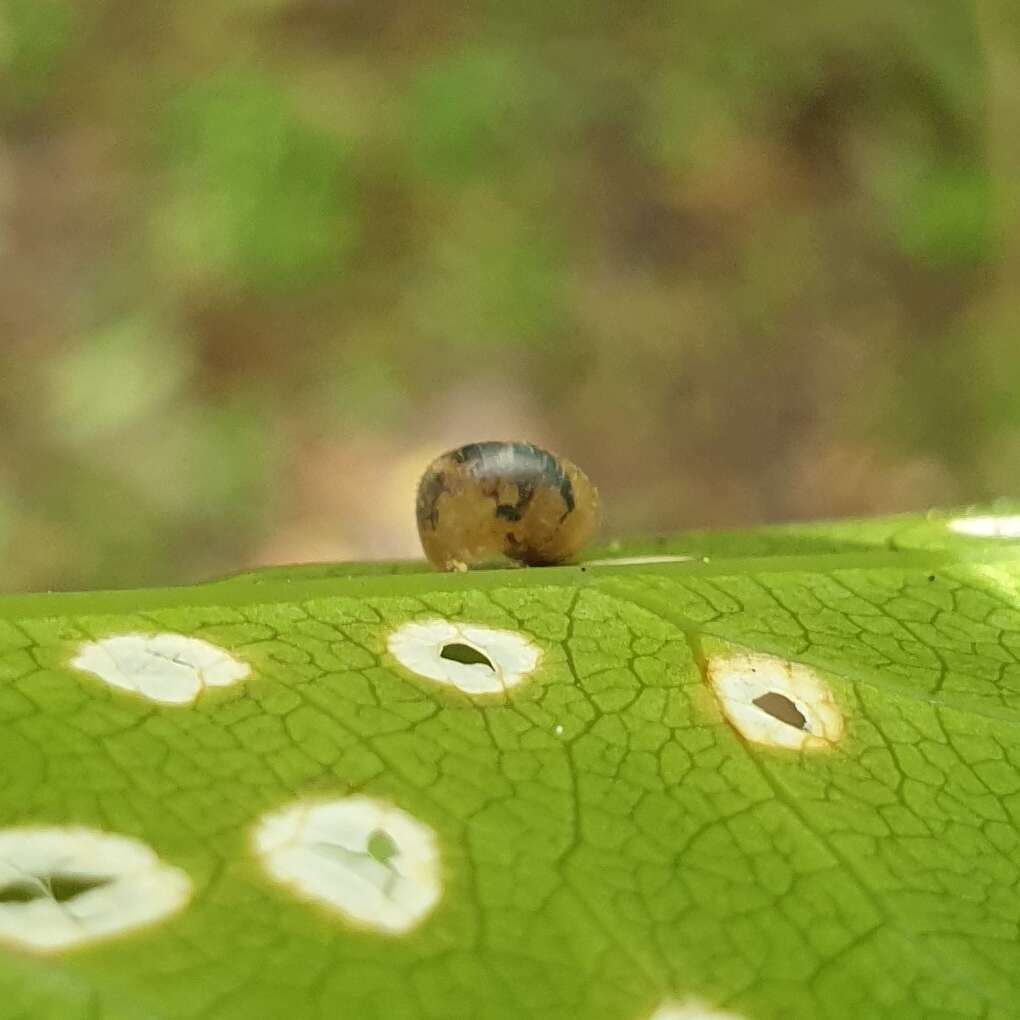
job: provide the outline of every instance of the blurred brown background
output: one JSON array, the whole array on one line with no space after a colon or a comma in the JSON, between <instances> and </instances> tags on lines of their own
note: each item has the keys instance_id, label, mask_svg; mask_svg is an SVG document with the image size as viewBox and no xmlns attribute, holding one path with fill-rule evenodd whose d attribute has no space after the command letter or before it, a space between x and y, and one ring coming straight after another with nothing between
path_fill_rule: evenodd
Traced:
<instances>
[{"instance_id":1,"label":"blurred brown background","mask_svg":"<svg viewBox=\"0 0 1020 1020\"><path fill-rule=\"evenodd\" d=\"M417 472L441 449L479 438L529 438L570 456L603 488L610 534L906 509L1014 494L1020 489L1020 368L1016 261L1020 165L1020 21L1014 3L900 0L686 3L660 0L434 3L406 0L0 0L0 586L7 590L170 583L270 562L416 555L412 505Z\"/></svg>"}]
</instances>

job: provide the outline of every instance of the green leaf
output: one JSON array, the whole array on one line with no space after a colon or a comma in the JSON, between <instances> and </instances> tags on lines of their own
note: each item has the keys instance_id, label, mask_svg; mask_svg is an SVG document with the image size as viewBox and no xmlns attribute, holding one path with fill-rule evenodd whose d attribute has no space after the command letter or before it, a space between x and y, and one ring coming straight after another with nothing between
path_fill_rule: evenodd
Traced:
<instances>
[{"instance_id":1,"label":"green leaf","mask_svg":"<svg viewBox=\"0 0 1020 1020\"><path fill-rule=\"evenodd\" d=\"M443 575L409 564L270 569L191 588L10 597L0 602L0 1012L4 1017L123 1020L273 1018L501 1018L611 1020L1015 1017L1020 981L1020 515L1000 505L980 511L677 536L600 550L576 566Z\"/></svg>"}]
</instances>

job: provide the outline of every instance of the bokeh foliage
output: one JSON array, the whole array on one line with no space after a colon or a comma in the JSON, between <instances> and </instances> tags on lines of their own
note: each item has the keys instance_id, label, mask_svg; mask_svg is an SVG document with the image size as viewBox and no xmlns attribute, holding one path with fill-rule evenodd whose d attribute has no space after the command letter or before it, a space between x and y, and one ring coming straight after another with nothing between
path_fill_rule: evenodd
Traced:
<instances>
[{"instance_id":1,"label":"bokeh foliage","mask_svg":"<svg viewBox=\"0 0 1020 1020\"><path fill-rule=\"evenodd\" d=\"M414 474L434 452L465 440L522 436L569 453L602 484L613 532L898 509L1011 494L1020 480L1016 284L1016 60L1020 35L1005 3L908 2L699 4L645 0L623 3L416 4L401 0L225 0L173 5L148 0L0 0L0 423L0 542L4 588L116 585L193 578L256 562L412 553Z\"/></svg>"}]
</instances>

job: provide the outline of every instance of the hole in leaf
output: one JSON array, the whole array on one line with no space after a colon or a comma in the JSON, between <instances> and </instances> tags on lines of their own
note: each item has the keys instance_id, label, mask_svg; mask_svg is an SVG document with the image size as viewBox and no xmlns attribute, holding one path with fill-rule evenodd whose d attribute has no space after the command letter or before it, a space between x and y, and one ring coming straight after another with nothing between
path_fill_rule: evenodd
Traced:
<instances>
[{"instance_id":1,"label":"hole in leaf","mask_svg":"<svg viewBox=\"0 0 1020 1020\"><path fill-rule=\"evenodd\" d=\"M806 719L791 699L775 691L770 691L753 700L753 704L777 720L800 730L806 730Z\"/></svg>"},{"instance_id":2,"label":"hole in leaf","mask_svg":"<svg viewBox=\"0 0 1020 1020\"><path fill-rule=\"evenodd\" d=\"M445 645L440 653L442 658L463 664L481 664L493 669L493 664L489 658L472 646L462 643L450 643Z\"/></svg>"},{"instance_id":3,"label":"hole in leaf","mask_svg":"<svg viewBox=\"0 0 1020 1020\"><path fill-rule=\"evenodd\" d=\"M0 904L31 902L46 895L44 889L39 885L23 882L10 884L0 889Z\"/></svg>"},{"instance_id":4,"label":"hole in leaf","mask_svg":"<svg viewBox=\"0 0 1020 1020\"><path fill-rule=\"evenodd\" d=\"M23 881L12 883L0 889L0 903L27 903L42 899L51 899L59 903L65 903L81 894L109 884L110 879L73 875L55 874L50 876L42 877L35 881Z\"/></svg>"},{"instance_id":5,"label":"hole in leaf","mask_svg":"<svg viewBox=\"0 0 1020 1020\"><path fill-rule=\"evenodd\" d=\"M369 834L366 848L369 855L381 864L388 865L389 861L399 852L394 840L384 831L378 829Z\"/></svg>"}]
</instances>

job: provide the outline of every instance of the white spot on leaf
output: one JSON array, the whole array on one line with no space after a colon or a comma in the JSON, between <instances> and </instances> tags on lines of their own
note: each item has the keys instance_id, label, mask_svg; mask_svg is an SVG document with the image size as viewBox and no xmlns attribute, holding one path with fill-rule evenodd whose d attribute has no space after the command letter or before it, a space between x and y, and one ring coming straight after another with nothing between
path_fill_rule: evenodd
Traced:
<instances>
[{"instance_id":1,"label":"white spot on leaf","mask_svg":"<svg viewBox=\"0 0 1020 1020\"><path fill-rule=\"evenodd\" d=\"M323 803L296 803L262 817L254 836L255 847L271 877L295 892L333 910L350 921L384 933L399 934L418 925L438 902L441 892L439 853L434 832L404 811L368 797L355 796Z\"/></svg>"},{"instance_id":2,"label":"white spot on leaf","mask_svg":"<svg viewBox=\"0 0 1020 1020\"><path fill-rule=\"evenodd\" d=\"M541 657L541 650L521 635L513 632L437 619L406 624L391 633L388 639L389 652L406 668L419 675L441 683L451 685L468 694L488 694L499 693L520 683L535 670Z\"/></svg>"},{"instance_id":3,"label":"white spot on leaf","mask_svg":"<svg viewBox=\"0 0 1020 1020\"><path fill-rule=\"evenodd\" d=\"M662 1004L652 1015L648 1020L745 1020L739 1015L731 1012L714 1009L699 1000L689 999L682 1002L667 1002Z\"/></svg>"},{"instance_id":4,"label":"white spot on leaf","mask_svg":"<svg viewBox=\"0 0 1020 1020\"><path fill-rule=\"evenodd\" d=\"M161 920L181 909L191 897L191 883L185 872L163 863L149 847L134 839L83 828L52 828L0 829L0 941L41 953L60 951L118 935Z\"/></svg>"},{"instance_id":5,"label":"white spot on leaf","mask_svg":"<svg viewBox=\"0 0 1020 1020\"><path fill-rule=\"evenodd\" d=\"M807 666L762 654L733 652L712 656L708 662L708 676L724 713L737 730L748 740L760 744L797 750L815 750L829 748L842 737L844 726L843 717L826 682Z\"/></svg>"},{"instance_id":6,"label":"white spot on leaf","mask_svg":"<svg viewBox=\"0 0 1020 1020\"><path fill-rule=\"evenodd\" d=\"M157 702L179 705L192 703L206 687L227 686L243 679L251 673L248 665L234 658L222 649L203 640L172 633L160 633L155 635L132 634L109 637L82 645L71 665L96 676L108 684Z\"/></svg>"},{"instance_id":7,"label":"white spot on leaf","mask_svg":"<svg viewBox=\"0 0 1020 1020\"><path fill-rule=\"evenodd\" d=\"M1020 538L1020 515L1012 516L982 516L958 518L948 523L949 529L960 534L976 537L1014 539Z\"/></svg>"}]
</instances>

